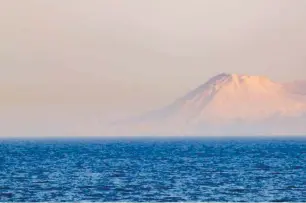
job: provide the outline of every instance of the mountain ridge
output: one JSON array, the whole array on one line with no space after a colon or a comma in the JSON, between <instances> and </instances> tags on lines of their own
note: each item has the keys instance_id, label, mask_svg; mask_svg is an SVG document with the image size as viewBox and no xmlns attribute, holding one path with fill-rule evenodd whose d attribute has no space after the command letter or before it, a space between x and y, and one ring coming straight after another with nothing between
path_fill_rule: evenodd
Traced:
<instances>
[{"instance_id":1,"label":"mountain ridge","mask_svg":"<svg viewBox=\"0 0 306 203\"><path fill-rule=\"evenodd\" d=\"M133 120L132 125L143 132L176 133L189 133L193 134L200 133L214 133L229 132L236 133L240 131L252 133L256 131L269 132L274 130L283 131L287 129L296 130L306 132L306 128L294 127L294 123L304 123L299 120L306 121L306 95L298 95L294 92L289 91L282 83L275 82L264 76L255 76L235 74L222 73L213 77L203 84L173 102L165 107L149 113L145 114L137 119Z\"/></svg>"},{"instance_id":2,"label":"mountain ridge","mask_svg":"<svg viewBox=\"0 0 306 203\"><path fill-rule=\"evenodd\" d=\"M306 95L306 80L298 80L300 81L288 82L290 83L285 83L284 86L287 90L296 94Z\"/></svg>"}]
</instances>

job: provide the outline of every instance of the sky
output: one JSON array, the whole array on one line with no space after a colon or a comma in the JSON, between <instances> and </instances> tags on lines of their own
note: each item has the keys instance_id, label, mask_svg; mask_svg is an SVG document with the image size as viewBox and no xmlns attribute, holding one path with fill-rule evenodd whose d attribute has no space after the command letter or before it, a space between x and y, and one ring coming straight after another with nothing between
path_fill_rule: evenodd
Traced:
<instances>
[{"instance_id":1,"label":"sky","mask_svg":"<svg viewBox=\"0 0 306 203\"><path fill-rule=\"evenodd\" d=\"M126 1L122 0L10 0L1 2L0 13L0 72L1 114L9 116L2 118L4 126L10 126L4 123L17 120L25 126L29 126L25 120L32 120L34 128L38 120L49 121L60 117L68 120L75 119L90 122L92 118L100 117L94 121L98 126L100 121L139 114L165 105L205 82L213 76L222 72L255 75L264 75L281 82L306 79L306 0L258 0L254 1L236 0L157 0L153 1L135 0ZM34 117L30 119L26 119L29 114Z\"/></svg>"}]
</instances>

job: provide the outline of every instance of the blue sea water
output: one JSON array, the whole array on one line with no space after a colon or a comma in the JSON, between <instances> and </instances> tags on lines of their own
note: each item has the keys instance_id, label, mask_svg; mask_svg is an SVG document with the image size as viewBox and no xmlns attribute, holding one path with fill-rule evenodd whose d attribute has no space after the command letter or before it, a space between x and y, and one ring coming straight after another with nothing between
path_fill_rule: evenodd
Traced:
<instances>
[{"instance_id":1,"label":"blue sea water","mask_svg":"<svg viewBox=\"0 0 306 203\"><path fill-rule=\"evenodd\" d=\"M71 140L0 140L0 201L30 202L47 201L100 201L131 201L169 202L186 201L236 201L265 202L269 201L278 202L306 202L306 139L283 138L279 139L271 138L261 138L243 139L239 138L191 139L117 139L108 140L87 139Z\"/></svg>"}]
</instances>

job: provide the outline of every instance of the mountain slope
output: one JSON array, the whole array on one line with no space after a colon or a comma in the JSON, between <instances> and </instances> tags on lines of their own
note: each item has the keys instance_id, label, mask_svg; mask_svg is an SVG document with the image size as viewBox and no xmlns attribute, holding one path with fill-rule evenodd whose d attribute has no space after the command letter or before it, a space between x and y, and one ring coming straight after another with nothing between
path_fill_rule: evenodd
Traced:
<instances>
[{"instance_id":1,"label":"mountain slope","mask_svg":"<svg viewBox=\"0 0 306 203\"><path fill-rule=\"evenodd\" d=\"M138 130L143 133L148 132L178 134L182 133L189 134L208 133L213 134L228 133L237 134L237 132L246 133L289 133L294 131L301 132L306 132L306 128L303 127L306 120L306 97L289 91L284 85L274 82L265 77L222 73L212 78L207 82L184 96L165 108L147 114L134 121L133 125Z\"/></svg>"},{"instance_id":2,"label":"mountain slope","mask_svg":"<svg viewBox=\"0 0 306 203\"><path fill-rule=\"evenodd\" d=\"M296 81L292 82L284 84L284 88L285 87L287 91L297 94L299 94L306 95L306 81Z\"/></svg>"}]
</instances>

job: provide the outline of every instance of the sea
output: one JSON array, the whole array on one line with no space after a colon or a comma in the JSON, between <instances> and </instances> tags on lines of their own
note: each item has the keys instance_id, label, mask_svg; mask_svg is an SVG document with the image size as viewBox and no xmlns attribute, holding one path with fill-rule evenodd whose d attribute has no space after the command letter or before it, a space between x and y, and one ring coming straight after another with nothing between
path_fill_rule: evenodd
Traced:
<instances>
[{"instance_id":1,"label":"sea","mask_svg":"<svg viewBox=\"0 0 306 203\"><path fill-rule=\"evenodd\" d=\"M243 138L239 137L215 138L193 138L187 137L177 138L88 138L66 139L0 139L0 202L306 202L306 138L289 137L259 137Z\"/></svg>"}]
</instances>

